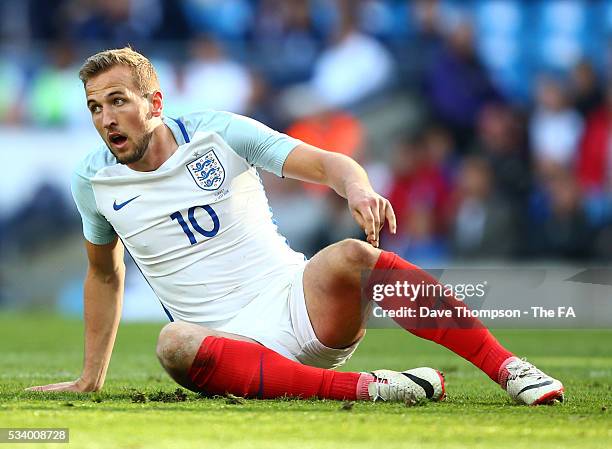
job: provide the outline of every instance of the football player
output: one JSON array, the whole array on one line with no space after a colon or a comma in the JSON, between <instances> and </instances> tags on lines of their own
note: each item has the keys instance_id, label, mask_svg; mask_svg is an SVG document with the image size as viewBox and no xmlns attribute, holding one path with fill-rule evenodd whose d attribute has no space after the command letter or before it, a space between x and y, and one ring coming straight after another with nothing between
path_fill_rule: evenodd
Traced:
<instances>
[{"instance_id":1,"label":"football player","mask_svg":"<svg viewBox=\"0 0 612 449\"><path fill-rule=\"evenodd\" d=\"M147 58L129 48L103 51L88 58L80 70L89 111L104 144L89 154L77 168L72 181L73 195L81 216L89 265L84 286L85 354L82 375L76 380L34 388L41 391L97 391L103 386L120 318L124 281L123 250L127 249L161 303L170 321L160 332L157 348L158 359L172 378L189 389L210 394L230 393L246 397L271 398L285 396L359 400L388 400L443 399L445 379L433 368L418 368L402 372L380 370L367 373L338 372L332 369L342 365L353 353L365 334L365 318L371 305L363 299L362 273L406 270L415 282L433 282L427 273L394 254L379 249L379 232L387 222L391 233L396 233L396 219L390 202L374 191L363 168L347 156L319 149L275 131L251 119L227 112L203 111L172 118L163 115L164 100L154 67ZM291 249L277 232L256 167L282 176L329 186L346 199L352 216L363 230L367 241L344 240L323 249L310 260ZM467 327L408 328L411 333L443 345L474 364L505 389L516 401L527 404L547 403L563 397L563 385L505 349L476 318L467 318ZM430 298L416 298L426 303Z\"/></svg>"}]
</instances>

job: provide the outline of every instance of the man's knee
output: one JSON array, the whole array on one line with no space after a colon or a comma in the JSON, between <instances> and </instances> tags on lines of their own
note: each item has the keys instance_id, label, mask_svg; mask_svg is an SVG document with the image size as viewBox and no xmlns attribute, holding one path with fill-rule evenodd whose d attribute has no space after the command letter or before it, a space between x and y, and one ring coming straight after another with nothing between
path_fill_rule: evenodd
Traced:
<instances>
[{"instance_id":1,"label":"man's knee","mask_svg":"<svg viewBox=\"0 0 612 449\"><path fill-rule=\"evenodd\" d=\"M166 324L159 334L156 351L157 355L160 362L168 372L187 372L194 358L205 335L202 335L203 328L195 329L193 325L187 323L177 322Z\"/></svg>"},{"instance_id":2,"label":"man's knee","mask_svg":"<svg viewBox=\"0 0 612 449\"><path fill-rule=\"evenodd\" d=\"M342 257L347 265L351 267L357 267L361 269L372 269L375 265L380 253L380 251L369 244L365 242L354 239L345 239L337 244Z\"/></svg>"}]
</instances>

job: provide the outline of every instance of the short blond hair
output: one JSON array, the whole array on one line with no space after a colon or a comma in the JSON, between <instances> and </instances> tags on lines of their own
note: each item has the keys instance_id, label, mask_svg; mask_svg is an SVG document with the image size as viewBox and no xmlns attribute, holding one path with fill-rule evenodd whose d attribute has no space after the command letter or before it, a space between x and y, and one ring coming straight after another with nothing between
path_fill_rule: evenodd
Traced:
<instances>
[{"instance_id":1,"label":"short blond hair","mask_svg":"<svg viewBox=\"0 0 612 449\"><path fill-rule=\"evenodd\" d=\"M106 50L95 54L89 57L82 66L79 72L79 77L85 86L90 79L117 66L125 66L130 68L132 72L134 84L143 96L150 94L155 91L161 89L156 71L149 59L129 47Z\"/></svg>"}]
</instances>

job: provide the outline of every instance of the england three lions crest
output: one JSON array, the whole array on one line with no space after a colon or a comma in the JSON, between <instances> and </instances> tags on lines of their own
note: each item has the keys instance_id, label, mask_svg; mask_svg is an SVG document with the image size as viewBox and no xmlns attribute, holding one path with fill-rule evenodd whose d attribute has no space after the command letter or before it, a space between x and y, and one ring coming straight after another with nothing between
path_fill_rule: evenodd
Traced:
<instances>
[{"instance_id":1,"label":"england three lions crest","mask_svg":"<svg viewBox=\"0 0 612 449\"><path fill-rule=\"evenodd\" d=\"M225 170L214 151L211 149L202 156L187 164L186 166L197 185L204 190L210 191L218 189L225 179Z\"/></svg>"}]
</instances>

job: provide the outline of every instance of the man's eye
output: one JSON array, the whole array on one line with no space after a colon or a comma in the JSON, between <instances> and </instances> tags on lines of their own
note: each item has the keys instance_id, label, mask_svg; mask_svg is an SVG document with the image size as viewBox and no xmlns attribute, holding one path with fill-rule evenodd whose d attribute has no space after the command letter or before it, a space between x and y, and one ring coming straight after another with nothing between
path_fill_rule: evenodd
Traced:
<instances>
[{"instance_id":1,"label":"man's eye","mask_svg":"<svg viewBox=\"0 0 612 449\"><path fill-rule=\"evenodd\" d=\"M126 101L122 98L115 98L113 102L116 106L120 106L124 104L125 102Z\"/></svg>"},{"instance_id":2,"label":"man's eye","mask_svg":"<svg viewBox=\"0 0 612 449\"><path fill-rule=\"evenodd\" d=\"M97 113L101 111L101 106L97 105L89 107L92 114Z\"/></svg>"}]
</instances>

